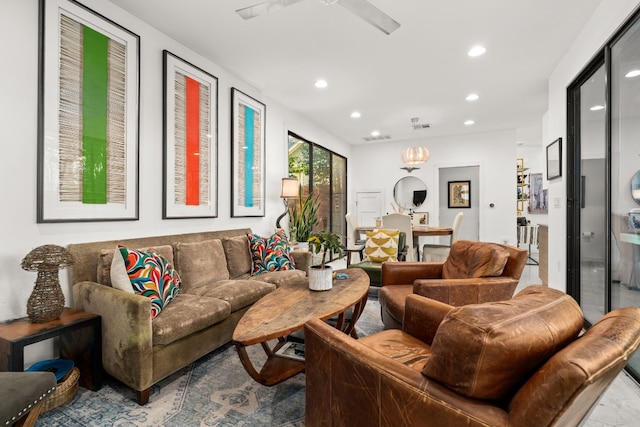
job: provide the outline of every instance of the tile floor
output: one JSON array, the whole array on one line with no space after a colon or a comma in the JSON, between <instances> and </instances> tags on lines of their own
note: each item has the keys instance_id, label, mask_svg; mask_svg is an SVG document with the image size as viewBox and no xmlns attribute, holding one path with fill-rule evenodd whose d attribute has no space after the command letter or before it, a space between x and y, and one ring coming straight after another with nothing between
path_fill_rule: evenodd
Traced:
<instances>
[{"instance_id":1,"label":"tile floor","mask_svg":"<svg viewBox=\"0 0 640 427\"><path fill-rule=\"evenodd\" d=\"M581 425L585 427L628 427L640 425L640 386L628 375L623 371L618 376L596 404L587 418ZM538 265L527 265L522 275L518 286L516 292L529 285L542 283L538 276ZM346 263L345 259L341 259L330 264L337 269L346 267ZM532 254L535 259L535 254Z\"/></svg>"}]
</instances>

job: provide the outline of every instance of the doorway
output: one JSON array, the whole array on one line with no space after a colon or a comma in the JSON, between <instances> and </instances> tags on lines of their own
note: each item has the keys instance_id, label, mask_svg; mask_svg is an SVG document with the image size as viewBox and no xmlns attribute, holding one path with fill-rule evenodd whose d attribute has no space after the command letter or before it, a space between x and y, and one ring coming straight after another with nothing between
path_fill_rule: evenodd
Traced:
<instances>
[{"instance_id":1,"label":"doorway","mask_svg":"<svg viewBox=\"0 0 640 427\"><path fill-rule=\"evenodd\" d=\"M382 190L366 190L364 191L356 191L356 215L358 226L374 226L377 218L381 218L383 214L384 199Z\"/></svg>"},{"instance_id":2,"label":"doorway","mask_svg":"<svg viewBox=\"0 0 640 427\"><path fill-rule=\"evenodd\" d=\"M475 241L479 240L479 191L480 187L479 172L479 166L466 166L462 167L449 167L439 168L438 209L439 220L438 223L441 226L451 226L456 215L460 212L464 214L458 238L460 240L471 240ZM448 201L449 182L454 181L470 181L470 208L449 208ZM449 242L442 241L443 245Z\"/></svg>"}]
</instances>

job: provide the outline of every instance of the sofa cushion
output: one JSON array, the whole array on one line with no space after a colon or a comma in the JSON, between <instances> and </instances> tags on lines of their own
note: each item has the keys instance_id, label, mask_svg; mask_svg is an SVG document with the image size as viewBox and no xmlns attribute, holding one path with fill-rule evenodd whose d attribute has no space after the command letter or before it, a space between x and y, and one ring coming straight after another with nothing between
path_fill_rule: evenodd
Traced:
<instances>
[{"instance_id":1,"label":"sofa cushion","mask_svg":"<svg viewBox=\"0 0 640 427\"><path fill-rule=\"evenodd\" d=\"M148 252L125 248L124 246L118 244L118 250L125 263L121 264L125 268L126 276L119 273L111 274L116 281L114 288L125 289L128 285L119 279L126 280L127 275L130 282L129 286L133 288L134 293L151 299L151 317L155 318L175 297L178 293L180 288L180 278L171 264L160 255L153 251ZM114 262L116 268L120 264Z\"/></svg>"},{"instance_id":2,"label":"sofa cushion","mask_svg":"<svg viewBox=\"0 0 640 427\"><path fill-rule=\"evenodd\" d=\"M494 244L483 242L458 240L454 243L446 260L443 265L442 279L459 279L483 277L492 277L501 275L509 257L509 253L506 249Z\"/></svg>"},{"instance_id":3,"label":"sofa cushion","mask_svg":"<svg viewBox=\"0 0 640 427\"><path fill-rule=\"evenodd\" d=\"M397 261L399 231L397 230L378 229L373 231L366 231L366 240L364 252L364 257L363 261L368 261L380 263L388 261Z\"/></svg>"},{"instance_id":4,"label":"sofa cushion","mask_svg":"<svg viewBox=\"0 0 640 427\"><path fill-rule=\"evenodd\" d=\"M288 241L284 235L280 233L276 233L268 237L264 237L251 233L248 236L252 260L252 275L258 275L265 272L276 271L290 270L295 268L293 260L289 253Z\"/></svg>"},{"instance_id":5,"label":"sofa cushion","mask_svg":"<svg viewBox=\"0 0 640 427\"><path fill-rule=\"evenodd\" d=\"M165 308L160 315L153 319L153 345L166 345L224 320L229 317L231 311L229 303L215 298L206 298L195 295L180 293L172 303L172 304Z\"/></svg>"},{"instance_id":6,"label":"sofa cushion","mask_svg":"<svg viewBox=\"0 0 640 427\"><path fill-rule=\"evenodd\" d=\"M222 238L222 242L226 258L230 278L235 278L243 274L250 273L252 266L252 258L249 243L249 238L245 235L240 236Z\"/></svg>"},{"instance_id":7,"label":"sofa cushion","mask_svg":"<svg viewBox=\"0 0 640 427\"><path fill-rule=\"evenodd\" d=\"M368 336L360 337L358 342L396 361L419 371L423 368L426 361L431 353L431 349L429 345L410 335L398 329L389 329Z\"/></svg>"},{"instance_id":8,"label":"sofa cushion","mask_svg":"<svg viewBox=\"0 0 640 427\"><path fill-rule=\"evenodd\" d=\"M197 287L213 283L220 280L225 280L229 278L229 272L227 268L227 262L222 243L220 239L214 239L197 242L189 243L178 242L174 244L176 267L181 276L183 289L189 291Z\"/></svg>"},{"instance_id":9,"label":"sofa cushion","mask_svg":"<svg viewBox=\"0 0 640 427\"><path fill-rule=\"evenodd\" d=\"M306 274L303 270L293 269L295 270L275 271L265 273L255 276L250 276L249 279L268 283L273 284L277 287L292 283L298 283L305 280Z\"/></svg>"},{"instance_id":10,"label":"sofa cushion","mask_svg":"<svg viewBox=\"0 0 640 427\"><path fill-rule=\"evenodd\" d=\"M104 249L100 251L97 267L97 282L104 285L112 286L111 273L114 255L118 250L117 246L113 249ZM153 250L174 266L173 247L170 245L160 245L146 248L137 248L137 250L144 251L149 251Z\"/></svg>"},{"instance_id":11,"label":"sofa cushion","mask_svg":"<svg viewBox=\"0 0 640 427\"><path fill-rule=\"evenodd\" d=\"M518 293L512 300L462 306L451 310L438 327L431 346L432 353L422 371L424 375L440 382L459 393L471 397L480 399L499 400L509 395L524 382L532 371L577 337L583 326L583 317L580 307L570 296L556 290L542 286L531 286Z\"/></svg>"},{"instance_id":12,"label":"sofa cushion","mask_svg":"<svg viewBox=\"0 0 640 427\"><path fill-rule=\"evenodd\" d=\"M194 289L192 294L208 298L216 298L227 302L230 306L231 313L251 305L267 294L276 289L276 285L256 280L241 280L231 279L216 282L208 286L204 286Z\"/></svg>"}]
</instances>

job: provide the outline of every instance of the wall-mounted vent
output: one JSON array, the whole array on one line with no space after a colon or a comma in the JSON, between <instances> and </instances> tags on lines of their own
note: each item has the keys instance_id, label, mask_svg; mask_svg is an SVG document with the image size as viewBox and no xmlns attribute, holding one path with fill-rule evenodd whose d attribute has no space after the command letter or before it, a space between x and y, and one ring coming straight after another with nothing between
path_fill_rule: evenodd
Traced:
<instances>
[{"instance_id":1,"label":"wall-mounted vent","mask_svg":"<svg viewBox=\"0 0 640 427\"><path fill-rule=\"evenodd\" d=\"M380 135L378 136L368 136L362 137L363 140L367 142L373 142L377 141L390 140L392 136L388 135Z\"/></svg>"}]
</instances>

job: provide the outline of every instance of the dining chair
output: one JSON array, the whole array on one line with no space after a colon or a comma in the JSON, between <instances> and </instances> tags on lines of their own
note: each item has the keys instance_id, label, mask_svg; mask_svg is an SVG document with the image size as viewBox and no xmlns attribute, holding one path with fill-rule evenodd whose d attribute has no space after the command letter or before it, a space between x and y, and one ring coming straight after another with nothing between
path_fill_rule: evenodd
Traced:
<instances>
[{"instance_id":1,"label":"dining chair","mask_svg":"<svg viewBox=\"0 0 640 427\"><path fill-rule=\"evenodd\" d=\"M459 212L454 219L452 227L453 232L450 237L450 241L449 245L433 244L426 244L423 246L422 257L422 261L429 262L435 262L446 261L453 243L458 240L462 220L464 216L463 212Z\"/></svg>"},{"instance_id":2,"label":"dining chair","mask_svg":"<svg viewBox=\"0 0 640 427\"><path fill-rule=\"evenodd\" d=\"M347 213L345 217L347 225L347 244L345 248L347 267L350 267L351 263L351 257L353 253L357 253L359 256L359 262L363 261L364 257L365 240L361 238L357 223L356 216L352 213Z\"/></svg>"},{"instance_id":3,"label":"dining chair","mask_svg":"<svg viewBox=\"0 0 640 427\"><path fill-rule=\"evenodd\" d=\"M382 216L382 227L388 229L397 229L406 234L406 258L405 260L409 262L418 260L418 253L417 246L414 246L411 217L409 215L397 213Z\"/></svg>"}]
</instances>

